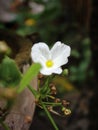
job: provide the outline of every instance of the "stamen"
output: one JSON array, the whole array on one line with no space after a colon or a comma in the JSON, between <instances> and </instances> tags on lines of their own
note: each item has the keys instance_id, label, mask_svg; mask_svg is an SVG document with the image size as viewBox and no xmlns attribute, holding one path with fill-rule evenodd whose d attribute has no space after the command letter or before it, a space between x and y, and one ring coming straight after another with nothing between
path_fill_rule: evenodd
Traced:
<instances>
[{"instance_id":1,"label":"stamen","mask_svg":"<svg viewBox=\"0 0 98 130\"><path fill-rule=\"evenodd\" d=\"M48 60L47 62L46 60L46 66L49 68L53 66L53 64L54 64L52 60Z\"/></svg>"}]
</instances>

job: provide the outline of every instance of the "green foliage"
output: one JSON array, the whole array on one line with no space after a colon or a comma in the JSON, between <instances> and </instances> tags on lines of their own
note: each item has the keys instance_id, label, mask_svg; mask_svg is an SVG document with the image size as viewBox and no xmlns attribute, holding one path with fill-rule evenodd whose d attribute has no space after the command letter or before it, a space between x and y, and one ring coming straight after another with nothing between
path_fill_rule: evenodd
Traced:
<instances>
[{"instance_id":1,"label":"green foliage","mask_svg":"<svg viewBox=\"0 0 98 130\"><path fill-rule=\"evenodd\" d=\"M20 86L18 90L18 92L20 92L24 90L24 88L28 86L33 78L36 77L39 72L40 68L41 70L41 65L38 63L34 63L36 64L31 65L29 69L27 71L25 75L23 75L22 80L20 82Z\"/></svg>"},{"instance_id":2,"label":"green foliage","mask_svg":"<svg viewBox=\"0 0 98 130\"><path fill-rule=\"evenodd\" d=\"M6 56L2 61L0 65L0 88L1 86L4 87L14 87L18 85L21 79L21 74L17 66L16 65L15 61Z\"/></svg>"},{"instance_id":3,"label":"green foliage","mask_svg":"<svg viewBox=\"0 0 98 130\"><path fill-rule=\"evenodd\" d=\"M51 44L55 41L57 40L58 34L59 34L62 27L60 26L63 26L58 24L58 19L60 18L62 11L60 0L55 0L57 1L53 0L50 0L52 1L47 1L45 5L44 6L45 8L43 12L42 12L37 20L38 23L36 28L40 34L43 40L44 41L45 41L50 44Z\"/></svg>"},{"instance_id":4,"label":"green foliage","mask_svg":"<svg viewBox=\"0 0 98 130\"><path fill-rule=\"evenodd\" d=\"M47 78L44 84L40 89L39 91L41 95L42 100L43 99L47 97L47 95L50 93L49 82L50 84L49 80L50 82L49 78Z\"/></svg>"},{"instance_id":5,"label":"green foliage","mask_svg":"<svg viewBox=\"0 0 98 130\"><path fill-rule=\"evenodd\" d=\"M72 49L74 50L74 54L73 52L72 55L75 59L76 61L76 63L70 66L70 80L73 81L78 81L76 82L80 83L86 80L87 76L91 73L92 70L89 70L89 66L91 61L91 57L90 44L90 39L88 37L84 38L84 39L80 41L81 48L77 49L78 50ZM78 60L78 64L77 62Z\"/></svg>"}]
</instances>

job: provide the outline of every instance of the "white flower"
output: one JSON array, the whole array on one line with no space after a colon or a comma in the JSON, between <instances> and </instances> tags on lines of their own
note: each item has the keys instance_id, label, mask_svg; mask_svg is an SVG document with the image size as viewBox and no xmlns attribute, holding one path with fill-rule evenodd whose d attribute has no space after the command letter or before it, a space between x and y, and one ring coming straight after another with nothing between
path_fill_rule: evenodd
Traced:
<instances>
[{"instance_id":1,"label":"white flower","mask_svg":"<svg viewBox=\"0 0 98 130\"><path fill-rule=\"evenodd\" d=\"M42 73L44 75L51 75L52 73L61 74L62 72L62 68L60 67L68 62L68 58L70 55L71 48L67 45L64 45L66 44L60 42L59 40L58 43L57 41L51 49L49 49L49 48L45 43L41 42L34 44L31 51L31 57L33 61L33 62L38 63L40 63L42 66L42 70L41 68L40 73Z\"/></svg>"}]
</instances>

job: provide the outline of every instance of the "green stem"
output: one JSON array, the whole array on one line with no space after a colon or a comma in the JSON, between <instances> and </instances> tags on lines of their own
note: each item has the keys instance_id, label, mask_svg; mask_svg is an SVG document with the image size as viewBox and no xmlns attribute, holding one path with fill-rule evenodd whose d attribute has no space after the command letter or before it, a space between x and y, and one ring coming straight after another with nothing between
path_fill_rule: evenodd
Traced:
<instances>
[{"instance_id":1,"label":"green stem","mask_svg":"<svg viewBox=\"0 0 98 130\"><path fill-rule=\"evenodd\" d=\"M46 105L50 105L55 106L61 106L62 104L63 103L59 103L47 102L42 102Z\"/></svg>"},{"instance_id":2,"label":"green stem","mask_svg":"<svg viewBox=\"0 0 98 130\"><path fill-rule=\"evenodd\" d=\"M0 123L5 130L10 130L10 128L2 121L0 121Z\"/></svg>"},{"instance_id":3,"label":"green stem","mask_svg":"<svg viewBox=\"0 0 98 130\"><path fill-rule=\"evenodd\" d=\"M50 95L48 95L46 96L52 99L55 99L55 97Z\"/></svg>"},{"instance_id":4,"label":"green stem","mask_svg":"<svg viewBox=\"0 0 98 130\"><path fill-rule=\"evenodd\" d=\"M47 109L43 102L41 102L41 104L46 113L52 124L55 129L55 130L59 130L53 119L51 115Z\"/></svg>"},{"instance_id":5,"label":"green stem","mask_svg":"<svg viewBox=\"0 0 98 130\"><path fill-rule=\"evenodd\" d=\"M29 90L30 90L35 97L35 98L39 98L39 94L32 86L28 85Z\"/></svg>"}]
</instances>

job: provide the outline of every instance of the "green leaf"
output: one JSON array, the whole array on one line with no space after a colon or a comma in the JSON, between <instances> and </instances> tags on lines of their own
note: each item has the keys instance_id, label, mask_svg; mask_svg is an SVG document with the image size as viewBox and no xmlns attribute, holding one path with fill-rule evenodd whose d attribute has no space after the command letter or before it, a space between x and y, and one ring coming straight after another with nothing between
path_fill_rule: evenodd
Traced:
<instances>
[{"instance_id":1,"label":"green leaf","mask_svg":"<svg viewBox=\"0 0 98 130\"><path fill-rule=\"evenodd\" d=\"M15 61L12 59L6 56L2 61L2 63L0 65L0 84L2 84L2 86L7 87L13 87L17 86L20 82L21 78L21 74L17 66L16 65Z\"/></svg>"},{"instance_id":2,"label":"green leaf","mask_svg":"<svg viewBox=\"0 0 98 130\"><path fill-rule=\"evenodd\" d=\"M21 80L19 89L18 90L19 93L24 90L26 86L30 84L31 80L35 77L36 77L39 72L41 68L41 65L38 63L36 63L32 65L31 66L23 76L22 80Z\"/></svg>"}]
</instances>

